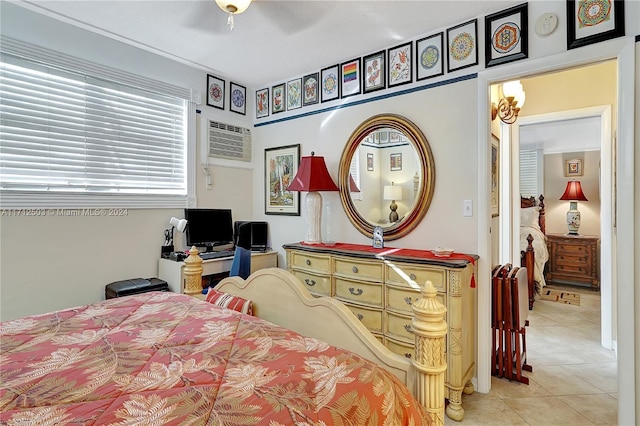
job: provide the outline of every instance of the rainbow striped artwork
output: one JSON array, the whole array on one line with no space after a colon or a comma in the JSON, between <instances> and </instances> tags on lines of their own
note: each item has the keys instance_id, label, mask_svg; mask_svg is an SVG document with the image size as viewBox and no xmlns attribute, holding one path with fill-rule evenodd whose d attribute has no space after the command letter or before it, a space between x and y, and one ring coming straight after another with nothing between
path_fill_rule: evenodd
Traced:
<instances>
[{"instance_id":1,"label":"rainbow striped artwork","mask_svg":"<svg viewBox=\"0 0 640 426\"><path fill-rule=\"evenodd\" d=\"M359 94L361 90L360 87L360 60L359 58L341 64L341 71L342 79L341 77L342 86L341 84L342 97L350 96L352 95Z\"/></svg>"},{"instance_id":2,"label":"rainbow striped artwork","mask_svg":"<svg viewBox=\"0 0 640 426\"><path fill-rule=\"evenodd\" d=\"M346 83L357 79L357 64L355 63L354 63L346 65L343 69L343 81Z\"/></svg>"}]
</instances>

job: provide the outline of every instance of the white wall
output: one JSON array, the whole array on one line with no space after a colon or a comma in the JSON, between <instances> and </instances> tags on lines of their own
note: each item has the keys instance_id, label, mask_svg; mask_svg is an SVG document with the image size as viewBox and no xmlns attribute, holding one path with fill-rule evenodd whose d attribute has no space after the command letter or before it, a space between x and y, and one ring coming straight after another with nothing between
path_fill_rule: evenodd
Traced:
<instances>
[{"instance_id":1,"label":"white wall","mask_svg":"<svg viewBox=\"0 0 640 426\"><path fill-rule=\"evenodd\" d=\"M157 267L160 248L164 240L163 232L172 216L183 217L182 209L129 209L126 216L108 217L70 217L56 216L40 218L0 216L0 319L4 320L102 300L104 296L104 286L113 281L131 278L157 276ZM3 35L179 86L194 89L205 93L206 71L194 69L176 62L45 17L3 1L0 28ZM198 205L202 207L220 207L231 208L235 219L250 219L254 208L253 189L253 169L211 167L213 185L211 190L205 190L204 176L199 167L196 173ZM221 121L244 126L251 126L248 117L200 105L203 114ZM184 235L176 232L175 237L176 250L185 247Z\"/></svg>"}]
</instances>

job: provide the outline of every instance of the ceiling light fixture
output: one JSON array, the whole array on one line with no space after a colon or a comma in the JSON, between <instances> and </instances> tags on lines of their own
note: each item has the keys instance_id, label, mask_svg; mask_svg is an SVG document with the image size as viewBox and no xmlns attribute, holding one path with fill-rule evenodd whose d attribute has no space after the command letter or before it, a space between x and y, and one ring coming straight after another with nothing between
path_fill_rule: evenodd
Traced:
<instances>
[{"instance_id":1,"label":"ceiling light fixture","mask_svg":"<svg viewBox=\"0 0 640 426\"><path fill-rule=\"evenodd\" d=\"M242 13L248 8L252 0L215 0L218 6L224 11L228 13L227 23L232 31L234 27L234 15Z\"/></svg>"},{"instance_id":2,"label":"ceiling light fixture","mask_svg":"<svg viewBox=\"0 0 640 426\"><path fill-rule=\"evenodd\" d=\"M519 80L504 83L502 86L502 92L504 97L499 101L498 105L492 103L492 119L493 121L498 115L502 121L507 124L513 124L516 120L520 111L524 104L526 97L522 85Z\"/></svg>"}]
</instances>

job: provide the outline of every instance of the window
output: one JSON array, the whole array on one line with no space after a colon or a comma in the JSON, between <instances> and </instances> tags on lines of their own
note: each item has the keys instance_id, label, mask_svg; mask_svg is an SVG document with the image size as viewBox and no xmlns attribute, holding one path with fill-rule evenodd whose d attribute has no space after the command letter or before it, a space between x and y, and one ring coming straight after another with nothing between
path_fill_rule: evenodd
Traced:
<instances>
[{"instance_id":1,"label":"window","mask_svg":"<svg viewBox=\"0 0 640 426\"><path fill-rule=\"evenodd\" d=\"M533 196L536 197L544 192L543 189L543 179L544 175L543 170L543 150L540 148L531 149L521 148L520 153L520 195L527 197Z\"/></svg>"},{"instance_id":2,"label":"window","mask_svg":"<svg viewBox=\"0 0 640 426\"><path fill-rule=\"evenodd\" d=\"M0 115L0 185L3 207L56 206L80 207L93 205L139 207L174 207L187 206L187 152L189 113L189 101L172 94L163 94L113 81L84 72L38 62L3 52L0 64Z\"/></svg>"}]
</instances>

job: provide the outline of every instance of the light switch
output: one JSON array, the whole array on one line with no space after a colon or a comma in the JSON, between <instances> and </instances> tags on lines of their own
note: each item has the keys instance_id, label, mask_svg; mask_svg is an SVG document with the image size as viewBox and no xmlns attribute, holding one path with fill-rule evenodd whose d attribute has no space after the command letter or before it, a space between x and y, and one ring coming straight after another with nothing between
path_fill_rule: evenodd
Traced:
<instances>
[{"instance_id":1,"label":"light switch","mask_svg":"<svg viewBox=\"0 0 640 426\"><path fill-rule=\"evenodd\" d=\"M473 213L472 200L464 200L463 203L463 216L466 217L472 217L473 215Z\"/></svg>"}]
</instances>

